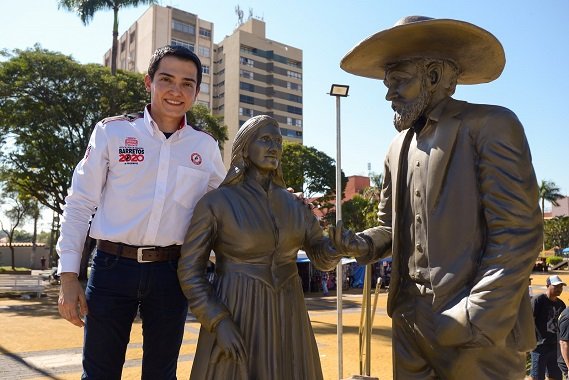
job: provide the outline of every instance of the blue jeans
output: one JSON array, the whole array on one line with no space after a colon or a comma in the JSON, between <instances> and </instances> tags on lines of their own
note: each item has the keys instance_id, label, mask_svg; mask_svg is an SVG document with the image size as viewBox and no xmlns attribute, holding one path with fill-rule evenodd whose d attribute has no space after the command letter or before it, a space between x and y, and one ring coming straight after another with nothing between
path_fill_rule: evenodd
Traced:
<instances>
[{"instance_id":1,"label":"blue jeans","mask_svg":"<svg viewBox=\"0 0 569 380\"><path fill-rule=\"evenodd\" d=\"M544 345L538 345L533 352L531 350L531 367L530 376L535 380L544 380L546 373L549 379L562 380L562 374L557 363L557 345L553 344L546 344Z\"/></svg>"},{"instance_id":2,"label":"blue jeans","mask_svg":"<svg viewBox=\"0 0 569 380\"><path fill-rule=\"evenodd\" d=\"M86 291L88 311L84 333L83 370L82 379L115 379L120 380L132 324L138 311L142 320L143 342L142 379L176 379L177 360L183 337L184 327L188 309L186 299L181 290L177 275L177 260L147 263L139 263L135 260L108 254L98 250L94 259Z\"/></svg>"}]
</instances>

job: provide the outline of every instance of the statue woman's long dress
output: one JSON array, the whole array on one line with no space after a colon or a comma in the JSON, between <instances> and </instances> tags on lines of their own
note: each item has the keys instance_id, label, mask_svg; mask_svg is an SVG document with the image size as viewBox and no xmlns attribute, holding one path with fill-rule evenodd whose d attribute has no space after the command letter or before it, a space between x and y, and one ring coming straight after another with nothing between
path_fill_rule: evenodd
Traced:
<instances>
[{"instance_id":1,"label":"statue woman's long dress","mask_svg":"<svg viewBox=\"0 0 569 380\"><path fill-rule=\"evenodd\" d=\"M310 210L285 189L279 166L266 190L258 181L243 174L241 157L248 144L264 126L278 124L268 116L259 116L248 121L241 129L234 144L232 166L224 183L218 189L207 193L197 205L184 243L178 272L182 288L188 299L191 310L202 324L190 378L194 380L216 379L313 380L323 379L317 347L304 301L302 286L296 265L297 251L303 247L314 266L321 270L331 270L340 259L322 233L319 223ZM217 354L215 329L223 318L231 318L242 336L246 353L246 363ZM213 286L206 280L205 271L211 250L215 251L217 276Z\"/></svg>"}]
</instances>

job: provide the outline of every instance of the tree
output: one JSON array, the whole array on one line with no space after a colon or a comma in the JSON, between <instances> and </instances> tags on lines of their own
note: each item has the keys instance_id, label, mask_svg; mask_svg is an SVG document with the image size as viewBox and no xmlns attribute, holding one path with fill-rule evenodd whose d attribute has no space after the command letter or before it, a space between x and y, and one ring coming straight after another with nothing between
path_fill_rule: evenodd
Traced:
<instances>
[{"instance_id":1,"label":"tree","mask_svg":"<svg viewBox=\"0 0 569 380\"><path fill-rule=\"evenodd\" d=\"M143 84L143 76L137 73L121 72L112 77L104 67L95 64L81 65L68 56L36 47L24 51L16 49L8 60L0 63L0 134L0 148L6 152L0 158L1 167L7 181L16 186L20 193L31 195L41 204L61 214L67 190L70 186L73 169L85 153L91 132L97 121L109 116L139 111L150 101Z\"/></svg>"},{"instance_id":2,"label":"tree","mask_svg":"<svg viewBox=\"0 0 569 380\"><path fill-rule=\"evenodd\" d=\"M222 117L212 115L209 109L205 106L201 104L195 104L187 114L187 119L189 124L205 131L217 140L220 149L222 149L224 142L228 140L227 131L227 126L224 125L222 121Z\"/></svg>"},{"instance_id":3,"label":"tree","mask_svg":"<svg viewBox=\"0 0 569 380\"><path fill-rule=\"evenodd\" d=\"M8 244L11 254L11 262L12 270L15 270L15 250L13 244L16 241L17 229L25 220L30 214L30 212L33 208L32 203L27 199L23 198L15 191L8 186L4 185L2 197L2 203L8 206L7 210L4 211L4 214L9 221L9 225L5 225L4 223L0 218L0 228L5 234L7 238Z\"/></svg>"},{"instance_id":4,"label":"tree","mask_svg":"<svg viewBox=\"0 0 569 380\"><path fill-rule=\"evenodd\" d=\"M544 242L546 248L558 247L562 248L569 247L569 216L558 216L546 221L544 225L544 232L545 238Z\"/></svg>"},{"instance_id":5,"label":"tree","mask_svg":"<svg viewBox=\"0 0 569 380\"><path fill-rule=\"evenodd\" d=\"M361 231L372 227L377 226L377 213L378 199L368 199L361 195L356 194L352 199L345 201L342 205L342 219L345 227L353 231Z\"/></svg>"},{"instance_id":6,"label":"tree","mask_svg":"<svg viewBox=\"0 0 569 380\"><path fill-rule=\"evenodd\" d=\"M557 200L564 197L560 192L559 194L560 190L553 181L542 180L540 185L539 192L539 197L541 201L542 219L545 226L545 201L551 202L551 205L558 206ZM544 234L543 249L545 251L545 236Z\"/></svg>"},{"instance_id":7,"label":"tree","mask_svg":"<svg viewBox=\"0 0 569 380\"><path fill-rule=\"evenodd\" d=\"M335 161L323 152L319 151L315 148L285 141L283 145L282 166L285 183L297 191L303 191L305 198L312 198L318 195L322 197L322 201L329 200L334 196L336 185L336 172ZM341 173L342 195L347 181L343 172Z\"/></svg>"},{"instance_id":8,"label":"tree","mask_svg":"<svg viewBox=\"0 0 569 380\"><path fill-rule=\"evenodd\" d=\"M0 63L0 150L5 152L0 158L1 170L6 182L23 194L34 198L41 204L61 214L73 170L86 151L92 129L99 120L109 116L140 111L149 101L141 74L121 71L112 77L106 68L96 64L81 65L68 56L59 53L47 51L36 45L33 49L13 51L8 60ZM86 268L82 268L82 273L86 273Z\"/></svg>"},{"instance_id":9,"label":"tree","mask_svg":"<svg viewBox=\"0 0 569 380\"><path fill-rule=\"evenodd\" d=\"M113 21L112 40L111 59L111 71L112 75L116 75L117 71L116 65L118 46L118 27L119 29L118 15L119 9L131 6L137 7L137 6L145 4L153 4L157 2L154 0L59 0L58 8L63 8L69 11L74 12L79 16L84 25L87 25L93 18L95 13L101 10L112 10L114 18Z\"/></svg>"}]
</instances>

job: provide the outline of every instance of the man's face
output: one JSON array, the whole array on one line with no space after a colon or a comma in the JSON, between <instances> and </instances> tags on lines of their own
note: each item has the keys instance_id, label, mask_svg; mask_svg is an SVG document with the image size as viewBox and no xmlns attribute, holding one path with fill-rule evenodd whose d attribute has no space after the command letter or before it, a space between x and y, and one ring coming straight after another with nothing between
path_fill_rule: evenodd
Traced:
<instances>
[{"instance_id":1,"label":"man's face","mask_svg":"<svg viewBox=\"0 0 569 380\"><path fill-rule=\"evenodd\" d=\"M385 99L392 103L392 108L395 112L394 119L394 124L397 130L401 131L410 128L424 114L431 99L431 96L426 88L424 70L420 70L418 65L414 62L410 61L403 61L392 65L386 70L386 75L384 83L388 89Z\"/></svg>"},{"instance_id":2,"label":"man's face","mask_svg":"<svg viewBox=\"0 0 569 380\"><path fill-rule=\"evenodd\" d=\"M556 297L558 297L562 294L563 288L563 284L558 284L560 285L550 285L547 289L550 293L550 295L552 295Z\"/></svg>"},{"instance_id":3,"label":"man's face","mask_svg":"<svg viewBox=\"0 0 569 380\"><path fill-rule=\"evenodd\" d=\"M146 89L151 92L151 111L153 118L160 120L167 118L174 118L181 119L192 106L199 92L197 85L197 66L191 61L187 60L183 60L173 56L165 56L160 62L153 79L146 75L145 80Z\"/></svg>"}]
</instances>

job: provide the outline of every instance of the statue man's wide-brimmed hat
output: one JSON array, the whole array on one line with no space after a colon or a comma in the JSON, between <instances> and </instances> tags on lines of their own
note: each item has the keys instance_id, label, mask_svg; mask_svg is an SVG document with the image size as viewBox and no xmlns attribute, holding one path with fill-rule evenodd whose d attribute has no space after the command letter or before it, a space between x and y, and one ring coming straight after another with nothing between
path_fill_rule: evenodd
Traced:
<instances>
[{"instance_id":1,"label":"statue man's wide-brimmed hat","mask_svg":"<svg viewBox=\"0 0 569 380\"><path fill-rule=\"evenodd\" d=\"M375 33L358 44L344 56L340 64L342 69L355 75L378 79L384 79L386 65L404 59L417 57L442 58L451 59L458 64L460 72L458 79L458 84L470 84L487 83L499 77L505 65L505 54L502 46L496 37L489 32L477 26L467 22L450 19L437 19L421 16L408 16L400 20L391 28Z\"/></svg>"}]
</instances>

